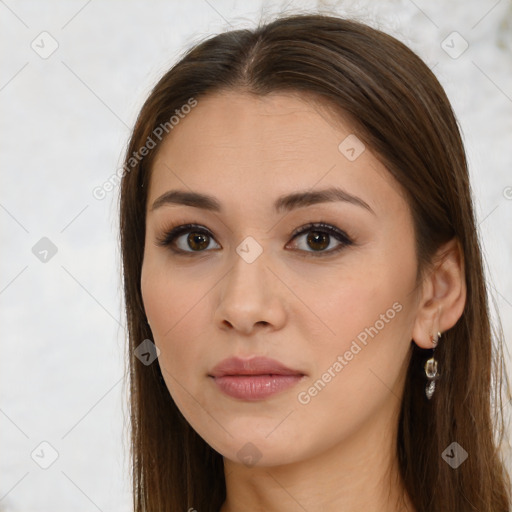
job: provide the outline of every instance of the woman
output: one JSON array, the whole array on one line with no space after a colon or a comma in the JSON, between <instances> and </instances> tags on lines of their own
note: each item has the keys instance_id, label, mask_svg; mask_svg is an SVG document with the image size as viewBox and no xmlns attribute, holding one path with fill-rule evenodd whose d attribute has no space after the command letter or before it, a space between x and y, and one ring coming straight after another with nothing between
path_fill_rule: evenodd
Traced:
<instances>
[{"instance_id":1,"label":"woman","mask_svg":"<svg viewBox=\"0 0 512 512\"><path fill-rule=\"evenodd\" d=\"M444 91L426 65L404 45L388 35L358 23L324 15L299 15L278 19L255 30L232 31L211 38L194 47L158 82L141 110L127 150L120 200L120 228L129 337L134 501L135 511L200 511L277 510L503 512L510 510L510 480L499 453L503 421L492 416L491 399L500 405L501 353L493 353L487 298L464 151L457 123Z\"/></svg>"}]
</instances>

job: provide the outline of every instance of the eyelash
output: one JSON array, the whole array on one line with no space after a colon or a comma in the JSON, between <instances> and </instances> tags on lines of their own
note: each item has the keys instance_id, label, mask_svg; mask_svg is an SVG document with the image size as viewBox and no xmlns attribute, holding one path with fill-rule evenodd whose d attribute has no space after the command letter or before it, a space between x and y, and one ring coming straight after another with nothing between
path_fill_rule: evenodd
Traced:
<instances>
[{"instance_id":1,"label":"eyelash","mask_svg":"<svg viewBox=\"0 0 512 512\"><path fill-rule=\"evenodd\" d=\"M323 222L317 222L303 225L291 234L292 240L308 232L316 232L325 233L333 237L340 242L339 246L328 251L303 251L299 249L298 251L307 253L303 257L307 257L310 255L314 257L322 257L334 254L349 246L354 245L353 241L346 233L331 225ZM192 256L209 251L205 250L200 251L186 251L173 247L174 240L181 235L193 232L198 234L202 234L214 239L213 234L208 230L196 224L185 224L171 228L160 237L157 237L157 246L169 247L171 251L177 254L185 256Z\"/></svg>"}]
</instances>

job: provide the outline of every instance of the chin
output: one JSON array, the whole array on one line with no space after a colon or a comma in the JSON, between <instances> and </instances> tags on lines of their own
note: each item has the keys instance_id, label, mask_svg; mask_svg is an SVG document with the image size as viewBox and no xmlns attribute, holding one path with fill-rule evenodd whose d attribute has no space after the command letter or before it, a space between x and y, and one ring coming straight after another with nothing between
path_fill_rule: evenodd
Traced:
<instances>
[{"instance_id":1,"label":"chin","mask_svg":"<svg viewBox=\"0 0 512 512\"><path fill-rule=\"evenodd\" d=\"M227 434L221 439L208 436L202 436L207 443L225 458L237 464L241 464L249 468L254 467L271 467L294 463L308 456L308 451L312 451L313 447L308 445L304 446L299 440L300 436L294 436L288 432L282 431L280 436L274 432L269 435L272 429L265 429L265 433L247 428L238 430L238 436L234 431L228 430L233 433L233 438Z\"/></svg>"}]
</instances>

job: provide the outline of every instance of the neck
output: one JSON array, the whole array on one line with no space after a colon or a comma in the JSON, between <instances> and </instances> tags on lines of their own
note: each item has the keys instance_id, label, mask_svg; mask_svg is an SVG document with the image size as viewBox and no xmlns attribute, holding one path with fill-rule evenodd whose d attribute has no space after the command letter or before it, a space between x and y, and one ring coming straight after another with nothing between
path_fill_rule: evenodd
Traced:
<instances>
[{"instance_id":1,"label":"neck","mask_svg":"<svg viewBox=\"0 0 512 512\"><path fill-rule=\"evenodd\" d=\"M227 497L220 512L276 511L317 510L343 512L416 512L403 489L399 474L396 453L396 442L397 408L383 406L379 418L373 417L340 443L308 458L287 465L264 467L248 467L224 458ZM397 399L391 395L390 400Z\"/></svg>"}]
</instances>

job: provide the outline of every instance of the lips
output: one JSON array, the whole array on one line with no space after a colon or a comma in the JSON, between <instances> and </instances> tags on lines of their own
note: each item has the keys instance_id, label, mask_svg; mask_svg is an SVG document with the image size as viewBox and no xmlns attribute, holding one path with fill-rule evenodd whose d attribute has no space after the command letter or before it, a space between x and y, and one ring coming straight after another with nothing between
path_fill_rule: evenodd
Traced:
<instances>
[{"instance_id":1,"label":"lips","mask_svg":"<svg viewBox=\"0 0 512 512\"><path fill-rule=\"evenodd\" d=\"M254 357L250 359L229 358L222 361L213 368L209 375L221 391L227 395L239 399L249 401L262 400L287 389L298 383L306 375L299 370L292 369L273 359L262 357Z\"/></svg>"},{"instance_id":2,"label":"lips","mask_svg":"<svg viewBox=\"0 0 512 512\"><path fill-rule=\"evenodd\" d=\"M301 371L288 368L277 360L264 357L254 357L250 359L244 359L233 357L222 361L214 367L210 374L212 377L221 377L227 375L304 375Z\"/></svg>"}]
</instances>

